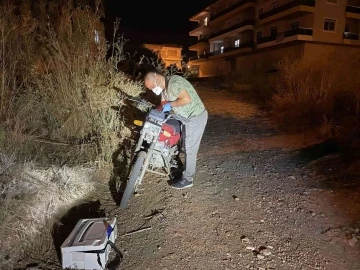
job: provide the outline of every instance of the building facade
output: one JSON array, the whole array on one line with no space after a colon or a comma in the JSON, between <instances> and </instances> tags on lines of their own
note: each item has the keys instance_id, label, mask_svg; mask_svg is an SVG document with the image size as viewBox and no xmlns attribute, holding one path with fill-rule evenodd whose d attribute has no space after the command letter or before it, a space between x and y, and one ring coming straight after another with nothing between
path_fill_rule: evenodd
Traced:
<instances>
[{"instance_id":1,"label":"building facade","mask_svg":"<svg viewBox=\"0 0 360 270\"><path fill-rule=\"evenodd\" d=\"M282 59L287 56L292 57L303 57L314 59L328 54L336 49L347 51L360 49L360 0L218 0L197 14L191 17L190 21L198 23L189 34L197 37L197 41L188 48L197 52L197 56L190 59L189 66L197 68L200 77L208 77L228 74L234 72L265 72L275 68L282 63Z\"/></svg>"},{"instance_id":2,"label":"building facade","mask_svg":"<svg viewBox=\"0 0 360 270\"><path fill-rule=\"evenodd\" d=\"M164 44L160 45L156 44L144 44L143 46L148 49L153 51L160 56L163 61L164 62L166 67L170 66L171 65L176 65L176 67L181 68L182 66L182 47L181 45L171 44Z\"/></svg>"}]
</instances>

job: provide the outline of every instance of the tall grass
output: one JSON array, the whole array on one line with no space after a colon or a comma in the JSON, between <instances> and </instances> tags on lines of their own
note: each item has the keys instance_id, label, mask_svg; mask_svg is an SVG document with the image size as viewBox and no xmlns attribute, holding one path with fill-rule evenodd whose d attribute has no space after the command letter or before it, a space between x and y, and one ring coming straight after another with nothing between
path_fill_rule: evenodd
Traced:
<instances>
[{"instance_id":1,"label":"tall grass","mask_svg":"<svg viewBox=\"0 0 360 270\"><path fill-rule=\"evenodd\" d=\"M110 163L114 153L122 142L130 138L131 133L121 114L125 109L124 96L138 96L143 92L140 83L132 80L118 69L125 57L122 41L114 38L109 57L109 47L104 38L104 29L100 21L102 14L101 9L84 6L73 7L70 1L50 1L48 6L42 1L33 1L39 6L31 7L28 1L21 1L21 7L8 4L14 1L0 1L0 8L0 240L0 245L3 249L0 264L0 269L13 269L21 253L27 248L32 248L34 236L40 234L49 239L49 229L43 228L61 207L65 207L88 196L97 187L91 177L97 164ZM95 37L96 30L100 35L100 41Z\"/></svg>"},{"instance_id":2,"label":"tall grass","mask_svg":"<svg viewBox=\"0 0 360 270\"><path fill-rule=\"evenodd\" d=\"M15 8L10 6L2 6L0 23L1 47L1 102L0 115L9 135L9 139L23 138L25 134L28 139L45 140L68 144L91 144L97 159L107 162L111 160L111 156L119 142L119 134L125 129L119 121L118 115L111 107L121 105L122 97L114 90L114 86L129 95L138 95L142 92L140 84L132 81L123 73L118 71L118 63L123 60L122 44L114 40L114 50L110 58L106 61L106 55L108 48L103 36L104 30L100 22L101 10L95 10L85 7L74 8L70 5L57 7L57 15L53 14L52 21L36 19L23 9L19 17L15 12ZM95 42L95 31L100 32L100 42Z\"/></svg>"},{"instance_id":3,"label":"tall grass","mask_svg":"<svg viewBox=\"0 0 360 270\"><path fill-rule=\"evenodd\" d=\"M359 105L360 107L360 58L358 54L354 53L344 53L344 51L335 51L334 53L324 58L314 61L310 61L303 58L296 60L288 58L283 60L283 64L280 68L279 77L276 88L276 93L272 98L272 115L281 128L290 129L306 129L316 127L324 124L328 125L332 136L347 140L353 138L359 130L360 116Z\"/></svg>"}]
</instances>

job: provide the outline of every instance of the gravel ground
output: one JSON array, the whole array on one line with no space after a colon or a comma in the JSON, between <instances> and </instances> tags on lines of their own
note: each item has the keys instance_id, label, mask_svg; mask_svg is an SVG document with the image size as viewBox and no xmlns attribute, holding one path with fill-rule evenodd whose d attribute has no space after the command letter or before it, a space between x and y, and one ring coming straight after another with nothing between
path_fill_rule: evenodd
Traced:
<instances>
[{"instance_id":1,"label":"gravel ground","mask_svg":"<svg viewBox=\"0 0 360 270\"><path fill-rule=\"evenodd\" d=\"M358 170L360 163L347 163L330 145L320 144L321 140L313 134L284 134L274 129L264 114L253 105L244 102L240 95L219 90L211 91L199 87L199 93L209 111L209 119L198 157L198 171L193 188L180 191L169 188L166 178L151 174L145 175L141 193L130 200L129 208L122 210L116 206L107 186L100 187L94 198L101 199L95 204L104 210L101 215L117 216L119 237L115 243L123 253L123 261L115 268L128 270L191 269L259 269L295 269L360 270L360 186ZM86 210L80 210L71 219L61 220L69 228L63 232L65 238L79 218L92 217L87 212L91 207L87 206ZM59 261L53 255L54 260L49 269L59 269ZM143 228L149 229L130 235L124 234ZM54 241L59 246L63 241ZM45 261L45 256L37 259ZM55 254L54 250L50 250L51 255Z\"/></svg>"},{"instance_id":2,"label":"gravel ground","mask_svg":"<svg viewBox=\"0 0 360 270\"><path fill-rule=\"evenodd\" d=\"M239 95L222 91L207 91L201 88L199 92L209 111L209 120L199 153L198 172L193 188L181 191L171 189L164 178L152 175L147 175L140 195L132 198L128 209L114 211L119 219L118 227L120 236L131 230L152 226L149 230L118 238L117 244L124 253L124 257L119 269L285 269L360 269L360 222L360 190L357 178L338 174L337 169L344 165L339 156L331 152L331 148L320 144L316 137L310 134L282 134L274 129L264 115L253 105L243 102ZM155 211L162 213L149 220L143 218Z\"/></svg>"}]
</instances>

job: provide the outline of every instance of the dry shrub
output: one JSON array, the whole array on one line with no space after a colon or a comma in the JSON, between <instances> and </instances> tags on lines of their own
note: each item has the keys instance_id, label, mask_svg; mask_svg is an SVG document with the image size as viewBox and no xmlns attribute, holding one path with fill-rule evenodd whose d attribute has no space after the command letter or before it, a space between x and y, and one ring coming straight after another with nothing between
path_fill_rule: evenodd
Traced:
<instances>
[{"instance_id":1,"label":"dry shrub","mask_svg":"<svg viewBox=\"0 0 360 270\"><path fill-rule=\"evenodd\" d=\"M34 243L34 239L50 231L43 229L60 207L65 207L87 197L96 188L91 176L97 167L92 163L112 162L112 156L122 142L131 136L130 130L126 125L122 114L125 109L124 96L139 96L143 88L118 69L119 63L124 60L123 44L121 40L114 40L110 57L106 58L109 47L104 41L103 30L99 19L102 15L100 10L83 6L75 8L71 6L72 1L50 1L48 7L43 5L44 1L33 1L39 8L32 9L29 1L19 1L21 7L8 5L13 1L0 1L0 179L0 244L4 261L0 262L0 268L5 269L4 262L11 270L21 254ZM100 41L95 40L95 31L100 32ZM41 168L38 161L45 157L46 161Z\"/></svg>"},{"instance_id":2,"label":"dry shrub","mask_svg":"<svg viewBox=\"0 0 360 270\"><path fill-rule=\"evenodd\" d=\"M65 166L62 167L54 166L46 168L40 168L31 162L24 163L18 163L14 155L10 156L0 153L0 186L1 197L0 212L0 244L2 248L2 253L0 264L0 269L13 269L19 257L21 257L23 252L27 252L33 248L33 239L39 236L47 238L51 228L51 223L54 219L54 215L58 212L59 208L67 206L86 197L97 188L96 183L90 179L97 167L89 167L77 166L72 168ZM49 245L47 241L42 241L43 244Z\"/></svg>"},{"instance_id":3,"label":"dry shrub","mask_svg":"<svg viewBox=\"0 0 360 270\"><path fill-rule=\"evenodd\" d=\"M226 82L230 90L241 94L250 101L255 103L262 107L267 107L270 100L274 92L277 76L276 74L263 74L259 75L249 71L237 74L232 75L227 77Z\"/></svg>"},{"instance_id":4,"label":"dry shrub","mask_svg":"<svg viewBox=\"0 0 360 270\"><path fill-rule=\"evenodd\" d=\"M94 150L96 156L91 158L107 162L111 161L111 155L119 145L119 134L128 135L127 130L119 120L119 115L110 107L115 106L121 106L123 97L115 91L114 87L131 96L138 96L142 91L140 84L132 81L123 73L118 71L118 64L124 59L121 40L114 40L113 51L109 59L105 59L108 49L103 36L104 29L100 23L101 11L85 7L73 8L70 4L53 8L52 21L41 20L42 16L31 16L31 12L23 7L19 16L14 12L16 8L5 5L1 6L0 32L1 38L1 72L2 76L1 85L1 101L0 116L7 129L9 145L20 145L17 139L25 134L28 139L33 139L73 145L79 145ZM21 144L26 146L25 154L37 151L29 148L31 144ZM100 34L100 41L95 42L95 30Z\"/></svg>"},{"instance_id":5,"label":"dry shrub","mask_svg":"<svg viewBox=\"0 0 360 270\"><path fill-rule=\"evenodd\" d=\"M352 126L351 130L346 131L352 133L359 124L359 108L360 64L358 54L349 52L345 54L342 50L336 50L333 54L315 61L308 61L303 58L295 60L290 58L284 59L283 64L280 68L279 79L277 85L277 92L272 99L272 114L280 128L289 129L302 129L313 128L326 123L330 125L332 130L339 127L343 128Z\"/></svg>"}]
</instances>

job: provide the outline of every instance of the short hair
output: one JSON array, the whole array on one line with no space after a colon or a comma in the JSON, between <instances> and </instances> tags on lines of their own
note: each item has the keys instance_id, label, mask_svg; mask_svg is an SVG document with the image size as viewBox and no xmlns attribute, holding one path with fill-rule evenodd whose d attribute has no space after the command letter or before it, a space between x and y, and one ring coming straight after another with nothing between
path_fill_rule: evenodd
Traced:
<instances>
[{"instance_id":1,"label":"short hair","mask_svg":"<svg viewBox=\"0 0 360 270\"><path fill-rule=\"evenodd\" d=\"M144 76L144 80L154 79L156 75L160 75L163 76L162 74L155 69L149 69L145 74Z\"/></svg>"}]
</instances>

